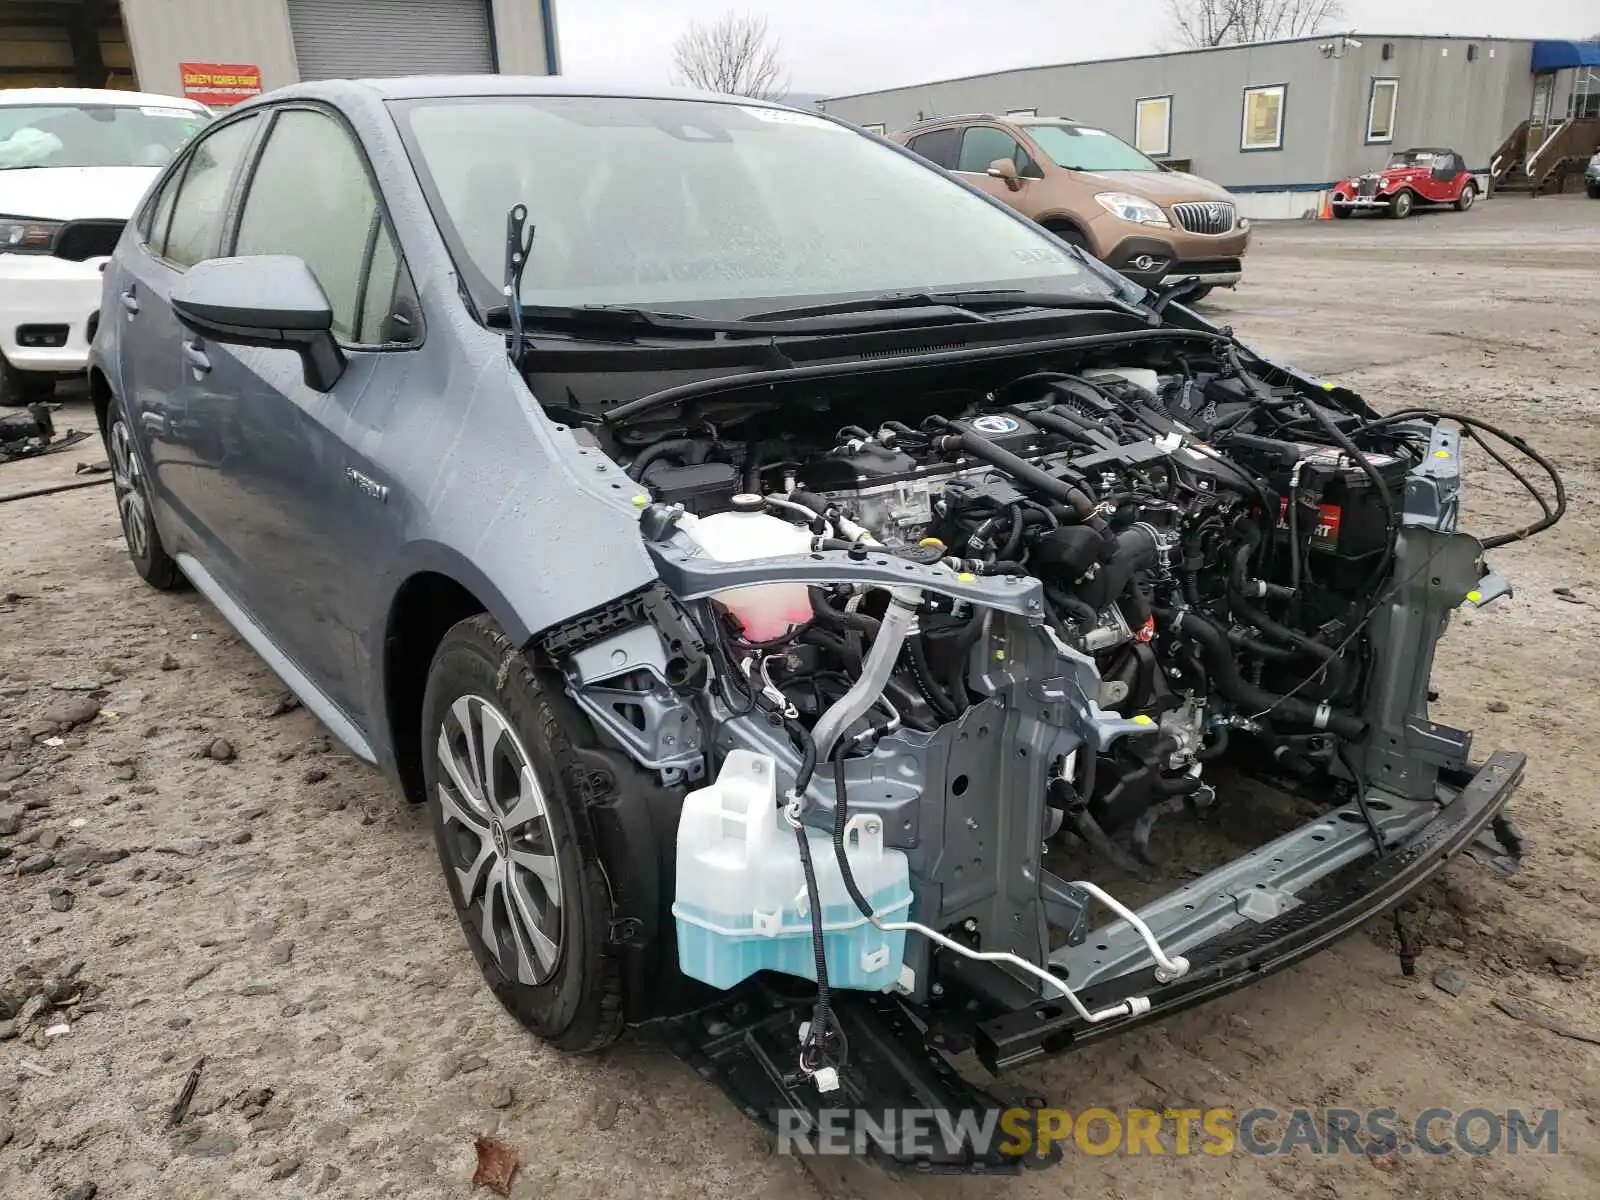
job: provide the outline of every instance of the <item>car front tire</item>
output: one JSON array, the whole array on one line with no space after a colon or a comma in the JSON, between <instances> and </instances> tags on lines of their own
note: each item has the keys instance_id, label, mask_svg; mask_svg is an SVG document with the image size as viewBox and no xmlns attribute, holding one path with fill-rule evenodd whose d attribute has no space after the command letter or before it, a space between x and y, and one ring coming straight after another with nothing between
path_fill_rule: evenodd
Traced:
<instances>
[{"instance_id":1,"label":"car front tire","mask_svg":"<svg viewBox=\"0 0 1600 1200\"><path fill-rule=\"evenodd\" d=\"M623 995L617 959L606 951L611 909L606 879L584 813L585 766L577 753L583 734L555 684L544 680L516 645L487 614L459 622L445 636L435 653L423 701L424 779L435 841L452 904L483 977L503 1006L529 1030L561 1050L593 1052L616 1040L623 1028Z\"/></svg>"},{"instance_id":2,"label":"car front tire","mask_svg":"<svg viewBox=\"0 0 1600 1200\"><path fill-rule=\"evenodd\" d=\"M1073 227L1054 224L1048 224L1044 226L1054 236L1070 245L1089 253L1093 254L1087 239L1083 234Z\"/></svg>"},{"instance_id":3,"label":"car front tire","mask_svg":"<svg viewBox=\"0 0 1600 1200\"><path fill-rule=\"evenodd\" d=\"M1404 219L1410 216L1414 206L1414 198L1411 192L1403 190L1394 195L1389 202L1388 212L1393 219Z\"/></svg>"},{"instance_id":4,"label":"car front tire","mask_svg":"<svg viewBox=\"0 0 1600 1200\"><path fill-rule=\"evenodd\" d=\"M0 407L18 407L47 399L53 394L56 380L53 376L39 373L22 371L15 367L0 353Z\"/></svg>"},{"instance_id":5,"label":"car front tire","mask_svg":"<svg viewBox=\"0 0 1600 1200\"><path fill-rule=\"evenodd\" d=\"M152 587L162 591L178 589L186 583L175 561L166 550L155 524L148 483L138 456L133 432L120 405L113 401L109 414L105 438L117 508L129 557L140 577Z\"/></svg>"},{"instance_id":6,"label":"car front tire","mask_svg":"<svg viewBox=\"0 0 1600 1200\"><path fill-rule=\"evenodd\" d=\"M1465 212L1471 209L1475 202L1477 191L1475 184L1468 183L1464 186L1455 206L1458 211Z\"/></svg>"}]
</instances>

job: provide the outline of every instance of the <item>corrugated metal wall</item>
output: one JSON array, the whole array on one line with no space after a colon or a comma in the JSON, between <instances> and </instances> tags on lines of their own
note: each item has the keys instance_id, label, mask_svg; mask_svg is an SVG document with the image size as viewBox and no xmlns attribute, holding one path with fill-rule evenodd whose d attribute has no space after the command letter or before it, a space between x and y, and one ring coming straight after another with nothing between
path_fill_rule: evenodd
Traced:
<instances>
[{"instance_id":1,"label":"corrugated metal wall","mask_svg":"<svg viewBox=\"0 0 1600 1200\"><path fill-rule=\"evenodd\" d=\"M1324 38L1020 70L827 100L823 108L858 123L883 122L892 133L925 116L1037 107L1040 114L1073 116L1133 141L1136 99L1172 95L1172 157L1191 160L1194 171L1228 187L1263 187L1319 184L1385 159L1389 148L1364 146L1371 77L1399 77L1395 140L1454 145L1477 169L1527 111L1531 42L1480 41L1476 61L1467 61L1467 40L1360 37L1362 47L1348 47L1338 59L1321 53ZM1240 152L1243 97L1246 87L1287 83L1282 150ZM1383 42L1394 44L1394 58L1382 60Z\"/></svg>"},{"instance_id":2,"label":"corrugated metal wall","mask_svg":"<svg viewBox=\"0 0 1600 1200\"><path fill-rule=\"evenodd\" d=\"M314 79L441 74L491 73L495 68L489 6L486 0L288 0L288 15L301 79Z\"/></svg>"}]
</instances>

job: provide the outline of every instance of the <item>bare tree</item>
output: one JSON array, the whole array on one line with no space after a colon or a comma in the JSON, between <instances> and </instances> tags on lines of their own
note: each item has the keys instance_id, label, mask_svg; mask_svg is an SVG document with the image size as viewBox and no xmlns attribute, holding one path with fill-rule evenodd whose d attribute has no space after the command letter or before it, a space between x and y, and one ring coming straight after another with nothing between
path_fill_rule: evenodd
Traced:
<instances>
[{"instance_id":1,"label":"bare tree","mask_svg":"<svg viewBox=\"0 0 1600 1200\"><path fill-rule=\"evenodd\" d=\"M1342 0L1167 0L1172 34L1181 45L1188 48L1204 48L1303 36L1315 33L1343 20L1346 15Z\"/></svg>"},{"instance_id":2,"label":"bare tree","mask_svg":"<svg viewBox=\"0 0 1600 1200\"><path fill-rule=\"evenodd\" d=\"M673 82L713 92L773 100L788 91L789 78L780 60L781 43L770 37L766 20L752 15L729 12L708 25L694 21L673 45Z\"/></svg>"}]
</instances>

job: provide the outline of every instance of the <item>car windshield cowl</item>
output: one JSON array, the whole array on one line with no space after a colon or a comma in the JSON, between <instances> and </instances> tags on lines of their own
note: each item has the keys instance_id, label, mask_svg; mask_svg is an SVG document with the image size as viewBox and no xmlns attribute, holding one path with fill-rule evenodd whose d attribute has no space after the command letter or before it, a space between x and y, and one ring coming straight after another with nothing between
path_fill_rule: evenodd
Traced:
<instances>
[{"instance_id":1,"label":"car windshield cowl","mask_svg":"<svg viewBox=\"0 0 1600 1200\"><path fill-rule=\"evenodd\" d=\"M1158 313L1114 296L1088 296L1005 289L945 293L892 293L866 298L822 302L808 306L723 317L613 305L523 305L520 311L524 330L531 332L547 329L607 337L684 337L696 339L822 336L961 323L989 323L1053 311L1120 314L1154 325L1160 321ZM498 305L486 311L485 322L495 328L512 329L514 316L509 305Z\"/></svg>"}]
</instances>

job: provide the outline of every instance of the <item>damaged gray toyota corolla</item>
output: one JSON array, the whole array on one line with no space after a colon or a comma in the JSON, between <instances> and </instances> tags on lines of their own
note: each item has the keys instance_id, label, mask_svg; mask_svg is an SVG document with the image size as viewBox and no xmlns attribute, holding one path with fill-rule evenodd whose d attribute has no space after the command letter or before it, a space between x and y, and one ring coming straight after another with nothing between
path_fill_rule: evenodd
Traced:
<instances>
[{"instance_id":1,"label":"damaged gray toyota corolla","mask_svg":"<svg viewBox=\"0 0 1600 1200\"><path fill-rule=\"evenodd\" d=\"M893 145L827 118L725 97L590 95L552 81L480 78L302 85L240 106L210 126L162 176L111 260L91 375L134 565L156 587L192 581L342 741L430 808L448 890L486 980L530 1030L568 1050L601 1047L630 1025L655 1025L750 1112L981 1108L991 1101L949 1066L967 1048L994 1072L1078 1045L1259 979L1391 908L1472 841L1515 858L1521 842L1503 811L1524 767L1514 752L1473 758L1469 735L1428 718L1432 658L1451 611L1507 595L1485 551L1553 525L1566 506L1558 474L1532 448L1478 420L1426 409L1378 413L1355 394L1266 361L1183 306L1184 284L1149 295L993 200ZM1506 465L1514 451L1546 471L1551 496L1517 472L1545 513L1533 526L1488 537L1458 529L1465 439ZM1004 1166L975 1144L928 1150L888 1140L887 1157L941 1168Z\"/></svg>"}]
</instances>

